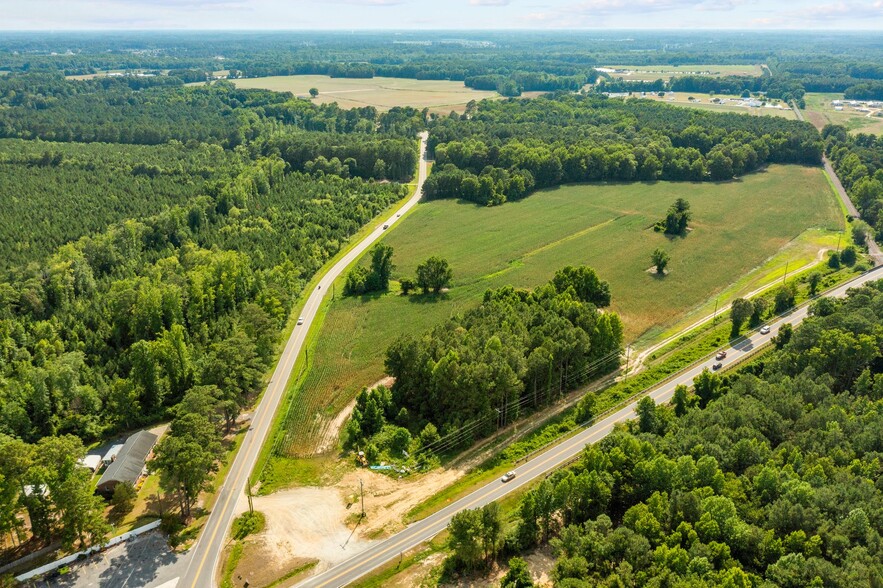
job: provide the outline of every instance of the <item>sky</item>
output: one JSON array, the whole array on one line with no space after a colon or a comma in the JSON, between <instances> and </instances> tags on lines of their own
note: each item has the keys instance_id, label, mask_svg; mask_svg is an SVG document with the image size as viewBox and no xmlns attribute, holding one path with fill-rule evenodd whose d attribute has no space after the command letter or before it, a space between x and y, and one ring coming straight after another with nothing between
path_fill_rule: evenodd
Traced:
<instances>
[{"instance_id":1,"label":"sky","mask_svg":"<svg viewBox=\"0 0 883 588\"><path fill-rule=\"evenodd\" d=\"M66 30L223 29L246 30L358 29L517 29L547 30L560 29L803 29L883 31L883 0L478 0L0 0L0 30Z\"/></svg>"}]
</instances>

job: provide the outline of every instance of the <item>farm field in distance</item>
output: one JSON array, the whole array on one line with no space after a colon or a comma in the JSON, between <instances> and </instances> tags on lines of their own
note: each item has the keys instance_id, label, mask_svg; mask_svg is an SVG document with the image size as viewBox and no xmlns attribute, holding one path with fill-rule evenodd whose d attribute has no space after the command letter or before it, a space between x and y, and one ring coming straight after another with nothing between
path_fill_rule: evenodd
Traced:
<instances>
[{"instance_id":1,"label":"farm field in distance","mask_svg":"<svg viewBox=\"0 0 883 588\"><path fill-rule=\"evenodd\" d=\"M614 77L632 81L654 81L658 79L667 80L675 76L700 75L715 77L735 75L742 76L759 76L763 74L763 69L761 65L729 65L698 64L677 66L671 65L614 65L596 68Z\"/></svg>"},{"instance_id":2,"label":"farm field in distance","mask_svg":"<svg viewBox=\"0 0 883 588\"><path fill-rule=\"evenodd\" d=\"M256 88L277 91L287 91L302 97L308 97L310 88L316 87L320 93L315 100L319 103L337 102L341 108L372 106L385 111L397 106L411 106L419 109L428 108L432 111L446 114L453 110L463 112L468 101L500 96L495 92L473 90L456 81L391 78L376 77L371 79L334 78L320 75L298 75L235 79L231 80L238 88Z\"/></svg>"},{"instance_id":3,"label":"farm field in distance","mask_svg":"<svg viewBox=\"0 0 883 588\"><path fill-rule=\"evenodd\" d=\"M740 104L744 99L739 96L733 95L716 94L712 96L707 94L682 92L666 92L665 97L659 97L655 92L648 92L646 96L636 96L672 105L721 112L745 114L756 116L777 116L796 121L796 116L791 108L786 104L780 101L772 101L773 106L766 107L762 106L744 106ZM716 98L724 103L714 103L710 101ZM690 96L697 99L693 101L689 101ZM775 105L781 105L781 108L776 108Z\"/></svg>"},{"instance_id":4,"label":"farm field in distance","mask_svg":"<svg viewBox=\"0 0 883 588\"><path fill-rule=\"evenodd\" d=\"M837 111L832 103L833 100L843 100L843 93L806 93L804 97L806 104L805 115L806 119L814 124L817 128L821 129L827 124L843 125L851 132L857 132L871 134L883 134L883 116L870 116L866 113L857 111L847 104L843 104L843 110Z\"/></svg>"},{"instance_id":5,"label":"farm field in distance","mask_svg":"<svg viewBox=\"0 0 883 588\"><path fill-rule=\"evenodd\" d=\"M845 220L821 169L792 166L772 166L765 171L721 184L651 183L570 185L538 192L522 200L490 208L446 200L423 203L383 239L394 248L395 277L412 276L417 264L433 254L448 258L455 274L452 289L439 300L416 295L401 296L395 284L389 293L356 297L342 297L343 283L341 279L314 347L310 349L311 366L288 421L298 432L291 453L305 455L317 446L334 417L351 401L357 391L382 377L385 348L403 333L419 334L450 316L476 304L487 289L508 285L529 288L548 281L556 270L566 265L589 265L611 284L612 308L624 318L627 342L656 333L704 305L725 289L730 295L734 281L745 285L738 293L750 292L767 272L756 270L785 247L793 269L815 258L821 247L834 247ZM688 199L695 214L688 237L670 239L649 228L678 196ZM671 253L670 274L661 279L649 273L651 253L658 246ZM758 279L744 278L754 271Z\"/></svg>"}]
</instances>

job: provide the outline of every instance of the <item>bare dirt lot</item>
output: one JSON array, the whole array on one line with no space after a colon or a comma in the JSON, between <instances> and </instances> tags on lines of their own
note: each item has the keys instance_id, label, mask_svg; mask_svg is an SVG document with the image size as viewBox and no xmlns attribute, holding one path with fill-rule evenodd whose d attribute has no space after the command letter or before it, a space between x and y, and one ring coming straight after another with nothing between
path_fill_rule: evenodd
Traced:
<instances>
[{"instance_id":1,"label":"bare dirt lot","mask_svg":"<svg viewBox=\"0 0 883 588\"><path fill-rule=\"evenodd\" d=\"M252 566L272 569L279 577L302 561L319 560L312 573L320 572L364 549L374 540L387 536L403 528L402 518L410 509L436 492L438 488L447 486L464 474L458 469L436 471L402 480L363 469L348 472L336 485L329 487L300 487L254 498L254 508L266 515L266 528L253 541L253 555L241 561L236 573L244 575L256 573ZM358 525L360 509L359 492L359 480L363 481L366 518Z\"/></svg>"}]
</instances>

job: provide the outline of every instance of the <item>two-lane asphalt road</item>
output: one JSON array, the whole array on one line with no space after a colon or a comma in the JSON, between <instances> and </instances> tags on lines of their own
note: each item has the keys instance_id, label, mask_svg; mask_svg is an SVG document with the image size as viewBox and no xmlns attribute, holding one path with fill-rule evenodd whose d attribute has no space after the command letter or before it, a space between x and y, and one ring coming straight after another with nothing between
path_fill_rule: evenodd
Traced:
<instances>
[{"instance_id":1,"label":"two-lane asphalt road","mask_svg":"<svg viewBox=\"0 0 883 588\"><path fill-rule=\"evenodd\" d=\"M575 436L544 452L514 469L516 477L508 483L495 480L425 519L414 523L402 531L320 574L304 581L298 586L312 588L345 586L434 536L444 529L454 514L461 510L483 506L541 477L576 458L586 445L601 440L613 430L616 424L635 418L636 401L603 419ZM796 326L808 316L808 305L804 305L769 324L770 332L765 335L755 332L726 349L727 355L721 362L726 367L739 361L769 342L783 324ZM704 360L692 365L649 392L649 396L657 403L667 402L672 398L675 387L681 384L691 386L694 378L717 362L712 355ZM831 296L843 297L848 289L883 277L883 268L878 267L827 293Z\"/></svg>"},{"instance_id":2,"label":"two-lane asphalt road","mask_svg":"<svg viewBox=\"0 0 883 588\"><path fill-rule=\"evenodd\" d=\"M424 132L420 138L419 169L415 194L389 218L378 223L375 229L343 257L321 277L316 288L310 294L302 312L303 324L295 327L287 343L265 392L253 415L251 428L246 434L196 546L191 551L190 560L187 571L178 583L178 587L195 588L210 588L217 585L215 575L228 532L236 511L236 504L244 492L248 477L271 430L274 416L281 400L296 360L302 349L307 334L325 295L333 283L345 270L354 261L385 232L384 226L391 226L406 212L417 204L422 194L422 187L427 175L426 144L428 133Z\"/></svg>"}]
</instances>

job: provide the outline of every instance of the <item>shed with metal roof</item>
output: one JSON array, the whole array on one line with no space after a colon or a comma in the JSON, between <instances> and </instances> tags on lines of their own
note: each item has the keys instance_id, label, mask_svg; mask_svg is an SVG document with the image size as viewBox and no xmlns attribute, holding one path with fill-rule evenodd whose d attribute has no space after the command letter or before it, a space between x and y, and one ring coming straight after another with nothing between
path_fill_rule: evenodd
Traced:
<instances>
[{"instance_id":1,"label":"shed with metal roof","mask_svg":"<svg viewBox=\"0 0 883 588\"><path fill-rule=\"evenodd\" d=\"M116 485L122 482L126 482L135 486L142 475L146 462L158 440L158 436L148 431L141 431L129 437L124 444L116 458L107 468L97 484L96 492L105 496L112 495Z\"/></svg>"}]
</instances>

